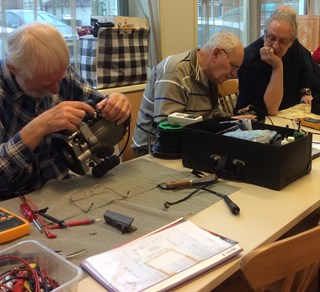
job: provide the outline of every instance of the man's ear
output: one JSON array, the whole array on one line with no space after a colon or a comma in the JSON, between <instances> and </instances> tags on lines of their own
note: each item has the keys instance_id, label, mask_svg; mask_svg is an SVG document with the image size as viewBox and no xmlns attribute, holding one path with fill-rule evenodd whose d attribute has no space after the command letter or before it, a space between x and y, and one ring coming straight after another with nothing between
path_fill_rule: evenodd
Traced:
<instances>
[{"instance_id":1,"label":"man's ear","mask_svg":"<svg viewBox=\"0 0 320 292\"><path fill-rule=\"evenodd\" d=\"M219 48L215 48L212 50L211 57L212 60L216 60L219 56L220 54L221 56L221 49Z\"/></svg>"},{"instance_id":2,"label":"man's ear","mask_svg":"<svg viewBox=\"0 0 320 292\"><path fill-rule=\"evenodd\" d=\"M10 72L11 73L15 75L17 74L18 70L11 64L7 62L6 64Z\"/></svg>"}]
</instances>

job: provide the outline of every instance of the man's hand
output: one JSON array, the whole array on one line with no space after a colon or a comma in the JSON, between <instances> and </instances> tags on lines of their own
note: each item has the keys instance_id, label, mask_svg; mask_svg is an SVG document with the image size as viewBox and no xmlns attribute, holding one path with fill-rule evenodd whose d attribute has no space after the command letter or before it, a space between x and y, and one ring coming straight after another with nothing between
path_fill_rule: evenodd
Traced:
<instances>
[{"instance_id":1,"label":"man's hand","mask_svg":"<svg viewBox=\"0 0 320 292\"><path fill-rule=\"evenodd\" d=\"M272 73L267 87L264 94L263 99L266 106L267 111L269 115L277 115L283 96L284 89L283 88L283 68L282 57L277 55L272 47L261 47L260 52L261 60L268 64L272 66Z\"/></svg>"},{"instance_id":2,"label":"man's hand","mask_svg":"<svg viewBox=\"0 0 320 292\"><path fill-rule=\"evenodd\" d=\"M64 130L68 130L72 132L75 132L81 124L86 114L92 115L94 114L94 110L90 105L83 102L77 101L66 101L60 103L52 108L42 113L42 114L35 118L20 131L20 136L24 143L33 151L39 144L42 138L51 133L55 133Z\"/></svg>"},{"instance_id":3,"label":"man's hand","mask_svg":"<svg viewBox=\"0 0 320 292\"><path fill-rule=\"evenodd\" d=\"M282 61L282 59L276 55L274 53L274 49L270 47L262 47L260 50L260 52L261 60L270 65L274 68L278 66L279 66Z\"/></svg>"},{"instance_id":4,"label":"man's hand","mask_svg":"<svg viewBox=\"0 0 320 292\"><path fill-rule=\"evenodd\" d=\"M247 114L245 115L241 115L233 116L230 118L239 119L237 120L245 119L256 120L257 118L257 116L255 115Z\"/></svg>"},{"instance_id":5,"label":"man's hand","mask_svg":"<svg viewBox=\"0 0 320 292\"><path fill-rule=\"evenodd\" d=\"M121 94L114 93L110 95L109 95L95 106L97 109L101 110L101 115L107 120L115 122L119 125L126 121L129 117L131 112L131 105L129 101L125 95Z\"/></svg>"},{"instance_id":6,"label":"man's hand","mask_svg":"<svg viewBox=\"0 0 320 292\"><path fill-rule=\"evenodd\" d=\"M251 107L253 106L249 105L247 107L243 108L242 108L237 111L238 115L234 116L232 116L232 118L237 119L245 119L256 120L257 118L257 116L256 115L251 113L252 111Z\"/></svg>"},{"instance_id":7,"label":"man's hand","mask_svg":"<svg viewBox=\"0 0 320 292\"><path fill-rule=\"evenodd\" d=\"M304 95L301 99L301 103L309 104L311 105L313 98L313 96L311 95Z\"/></svg>"}]
</instances>

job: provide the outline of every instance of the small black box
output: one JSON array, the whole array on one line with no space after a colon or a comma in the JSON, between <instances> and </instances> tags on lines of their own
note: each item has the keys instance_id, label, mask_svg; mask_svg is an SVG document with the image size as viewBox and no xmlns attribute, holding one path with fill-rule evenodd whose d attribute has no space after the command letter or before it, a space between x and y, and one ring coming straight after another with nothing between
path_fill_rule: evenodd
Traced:
<instances>
[{"instance_id":1,"label":"small black box","mask_svg":"<svg viewBox=\"0 0 320 292\"><path fill-rule=\"evenodd\" d=\"M233 120L229 118L214 118L204 121L188 125L184 127L183 132L182 162L185 167L212 173L216 173L223 178L229 178L265 187L276 190L279 190L295 180L311 171L312 161L311 155L312 145L312 134L308 133L292 142L284 145L266 144L225 136L218 133L230 127L230 123L219 123L223 121ZM283 137L293 136L295 131L293 129L253 122L253 129L265 129L274 130Z\"/></svg>"}]
</instances>

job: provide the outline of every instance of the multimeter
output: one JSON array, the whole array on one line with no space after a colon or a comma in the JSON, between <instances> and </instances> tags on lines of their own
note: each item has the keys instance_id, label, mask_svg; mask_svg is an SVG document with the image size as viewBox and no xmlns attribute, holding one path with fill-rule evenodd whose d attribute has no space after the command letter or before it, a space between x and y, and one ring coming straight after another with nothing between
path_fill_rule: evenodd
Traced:
<instances>
[{"instance_id":1,"label":"multimeter","mask_svg":"<svg viewBox=\"0 0 320 292\"><path fill-rule=\"evenodd\" d=\"M23 236L29 234L30 230L30 226L29 222L22 218L2 208L0 208L0 244L11 241L18 238Z\"/></svg>"},{"instance_id":2,"label":"multimeter","mask_svg":"<svg viewBox=\"0 0 320 292\"><path fill-rule=\"evenodd\" d=\"M320 130L320 119L308 118L304 118L302 119L301 120L301 125L307 127L312 128L318 130Z\"/></svg>"}]
</instances>

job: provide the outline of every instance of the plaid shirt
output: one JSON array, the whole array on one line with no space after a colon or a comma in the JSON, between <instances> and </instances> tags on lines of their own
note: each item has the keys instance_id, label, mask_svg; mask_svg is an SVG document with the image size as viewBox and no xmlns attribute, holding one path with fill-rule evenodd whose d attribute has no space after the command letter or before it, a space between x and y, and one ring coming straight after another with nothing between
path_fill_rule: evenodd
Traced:
<instances>
[{"instance_id":1,"label":"plaid shirt","mask_svg":"<svg viewBox=\"0 0 320 292\"><path fill-rule=\"evenodd\" d=\"M51 143L52 135L47 135L35 150L31 151L22 141L20 135L20 130L34 118L54 106L63 101L70 100L84 101L89 99L96 100L104 97L95 90L85 81L77 76L72 66L69 67L64 78L60 81L58 94L51 94L42 98L35 98L25 95L17 83L14 76L10 73L5 63L1 63L0 66L0 200L31 192L42 187L49 179L63 179L69 177L68 170L58 157L55 157L56 153L54 145Z\"/></svg>"}]
</instances>

